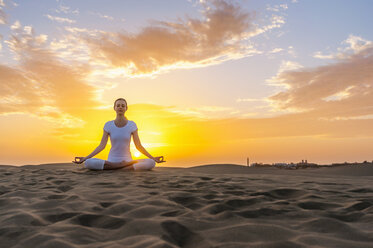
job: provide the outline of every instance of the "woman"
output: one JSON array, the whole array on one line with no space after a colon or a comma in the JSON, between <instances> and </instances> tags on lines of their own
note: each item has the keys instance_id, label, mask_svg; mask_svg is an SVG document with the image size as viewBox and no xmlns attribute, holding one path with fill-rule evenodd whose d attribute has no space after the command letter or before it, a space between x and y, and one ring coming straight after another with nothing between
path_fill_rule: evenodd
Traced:
<instances>
[{"instance_id":1,"label":"woman","mask_svg":"<svg viewBox=\"0 0 373 248\"><path fill-rule=\"evenodd\" d=\"M122 98L118 98L114 103L114 109L117 115L115 120L106 122L104 126L104 131L100 145L90 154L85 157L75 157L74 163L79 164L85 162L85 167L94 170L104 170L124 168L126 170L149 170L155 167L155 162L160 163L165 162L163 156L154 157L148 153L142 145L139 139L137 125L132 121L127 119L124 114L128 109L126 100ZM138 150L150 159L146 159L132 160L130 149L131 134L137 149ZM96 158L91 158L100 152L106 147L108 136L110 136L111 144L112 146L109 153L108 160L104 160Z\"/></svg>"}]
</instances>

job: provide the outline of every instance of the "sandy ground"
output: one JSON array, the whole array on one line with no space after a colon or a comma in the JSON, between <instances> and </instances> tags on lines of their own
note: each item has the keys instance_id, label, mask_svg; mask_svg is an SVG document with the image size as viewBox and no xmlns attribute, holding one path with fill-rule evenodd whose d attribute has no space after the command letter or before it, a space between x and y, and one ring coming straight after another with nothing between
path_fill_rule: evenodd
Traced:
<instances>
[{"instance_id":1,"label":"sandy ground","mask_svg":"<svg viewBox=\"0 0 373 248\"><path fill-rule=\"evenodd\" d=\"M0 166L0 247L136 247L282 247L373 247L373 165L344 166L331 168L288 170L272 168L251 168L234 165L209 165L185 169L167 168L160 167L148 172L127 172L122 170L104 171L92 171L73 164L53 164L45 165L16 167L12 166Z\"/></svg>"}]
</instances>

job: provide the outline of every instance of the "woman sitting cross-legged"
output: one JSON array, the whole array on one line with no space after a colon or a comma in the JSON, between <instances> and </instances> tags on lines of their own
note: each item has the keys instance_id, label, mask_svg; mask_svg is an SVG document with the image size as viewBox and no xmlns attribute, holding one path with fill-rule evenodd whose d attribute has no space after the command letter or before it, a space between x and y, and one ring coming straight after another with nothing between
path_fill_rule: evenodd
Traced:
<instances>
[{"instance_id":1,"label":"woman sitting cross-legged","mask_svg":"<svg viewBox=\"0 0 373 248\"><path fill-rule=\"evenodd\" d=\"M125 170L150 170L155 167L155 162L160 163L165 162L163 156L155 157L151 156L141 144L138 134L137 126L135 122L127 119L124 114L128 109L126 100L122 98L118 98L114 103L114 109L116 112L116 119L106 122L104 126L104 131L100 145L90 154L85 157L75 157L74 163L79 164L84 163L86 168L94 170L106 170L123 168ZM131 134L136 147L142 154L146 155L149 159L143 159L133 160L130 152L130 148ZM109 153L108 160L104 160L96 158L91 158L103 150L106 146L109 135L112 146Z\"/></svg>"}]
</instances>

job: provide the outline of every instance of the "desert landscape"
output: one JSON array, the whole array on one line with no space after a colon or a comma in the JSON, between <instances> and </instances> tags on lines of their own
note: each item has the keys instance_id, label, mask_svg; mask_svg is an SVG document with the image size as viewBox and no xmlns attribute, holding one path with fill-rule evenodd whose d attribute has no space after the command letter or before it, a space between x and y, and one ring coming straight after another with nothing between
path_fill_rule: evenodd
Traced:
<instances>
[{"instance_id":1,"label":"desert landscape","mask_svg":"<svg viewBox=\"0 0 373 248\"><path fill-rule=\"evenodd\" d=\"M282 170L275 168L253 168L231 164L216 164L183 168L157 167L151 171L141 172L130 172L122 170L100 171L93 171L76 164L51 164L16 166L1 166L0 203L1 207L0 224L0 243L4 247L204 247L371 247L373 240L373 165L340 166L331 168L311 168L300 170Z\"/></svg>"}]
</instances>

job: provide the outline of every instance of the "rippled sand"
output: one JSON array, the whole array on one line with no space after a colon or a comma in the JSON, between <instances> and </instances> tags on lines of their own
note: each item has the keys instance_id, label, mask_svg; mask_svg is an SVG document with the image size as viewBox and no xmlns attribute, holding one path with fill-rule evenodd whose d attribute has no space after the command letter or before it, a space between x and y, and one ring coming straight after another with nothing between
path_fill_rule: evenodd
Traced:
<instances>
[{"instance_id":1,"label":"rippled sand","mask_svg":"<svg viewBox=\"0 0 373 248\"><path fill-rule=\"evenodd\" d=\"M334 168L283 170L272 168L251 168L233 165L211 165L185 169L157 168L148 172L127 172L122 170L106 171L93 171L71 164L48 165L16 167L10 166L0 166L0 243L2 247L198 247L373 247L373 166L345 166Z\"/></svg>"}]
</instances>

